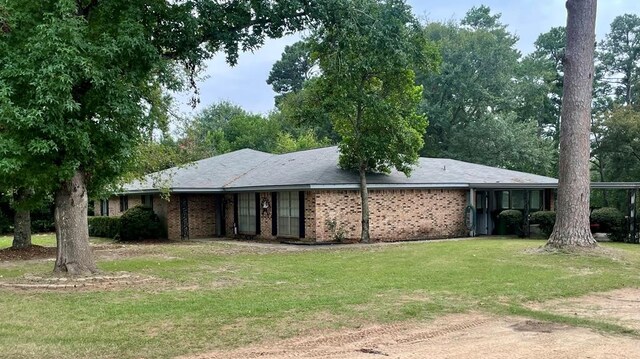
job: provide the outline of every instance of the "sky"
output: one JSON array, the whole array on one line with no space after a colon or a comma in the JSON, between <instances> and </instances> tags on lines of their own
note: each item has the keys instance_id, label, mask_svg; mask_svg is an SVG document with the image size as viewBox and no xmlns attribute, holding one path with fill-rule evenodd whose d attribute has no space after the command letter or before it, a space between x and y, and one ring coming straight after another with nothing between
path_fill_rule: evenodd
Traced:
<instances>
[{"instance_id":1,"label":"sky","mask_svg":"<svg viewBox=\"0 0 640 359\"><path fill-rule=\"evenodd\" d=\"M231 67L226 64L224 55L220 54L208 62L204 78L199 82L200 96L200 104L194 109L187 105L190 94L178 94L175 99L180 112L187 116L191 116L209 105L222 101L228 101L240 106L249 112L266 114L274 108L274 93L266 81L273 63L279 60L285 46L292 44L300 39L301 34L294 34L279 39L267 40L261 48L255 51L241 54L235 67ZM508 26L509 31L519 37L518 48L524 55L534 50L534 43L539 34L546 32L554 26L564 26L566 22L565 0L454 0L444 1L422 0L406 0L417 17L431 21L460 20L471 7L483 5L489 6L493 13L500 13L502 23ZM599 0L596 24L596 34L598 40L602 39L609 30L612 20L617 16L625 13L640 14L640 0Z\"/></svg>"}]
</instances>

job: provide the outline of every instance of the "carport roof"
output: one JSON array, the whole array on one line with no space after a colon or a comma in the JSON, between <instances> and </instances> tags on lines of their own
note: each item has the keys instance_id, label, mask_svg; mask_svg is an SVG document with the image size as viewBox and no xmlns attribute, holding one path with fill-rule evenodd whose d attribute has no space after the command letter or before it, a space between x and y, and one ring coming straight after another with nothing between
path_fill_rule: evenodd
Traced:
<instances>
[{"instance_id":1,"label":"carport roof","mask_svg":"<svg viewBox=\"0 0 640 359\"><path fill-rule=\"evenodd\" d=\"M358 174L353 171L343 170L338 167L339 152L336 146L278 155L246 149L208 158L183 167L177 167L148 175L142 181L135 181L124 186L124 193L140 193L157 192L163 188L175 193L263 191L317 189L357 189L359 181ZM410 177L394 170L389 174L371 174L366 177L370 188L406 189L415 188L553 188L557 186L557 180L553 178L444 158L420 158Z\"/></svg>"}]
</instances>

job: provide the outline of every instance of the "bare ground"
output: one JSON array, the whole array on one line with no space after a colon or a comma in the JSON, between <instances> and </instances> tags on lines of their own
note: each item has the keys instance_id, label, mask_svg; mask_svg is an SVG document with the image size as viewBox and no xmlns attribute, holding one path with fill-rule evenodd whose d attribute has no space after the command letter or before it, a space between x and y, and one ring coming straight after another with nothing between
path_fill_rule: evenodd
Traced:
<instances>
[{"instance_id":1,"label":"bare ground","mask_svg":"<svg viewBox=\"0 0 640 359\"><path fill-rule=\"evenodd\" d=\"M530 308L537 310L542 310L565 315L572 315L606 322L637 330L640 332L640 289L636 288L625 288L602 293L594 293L583 297L554 300L539 304L531 304Z\"/></svg>"},{"instance_id":2,"label":"bare ground","mask_svg":"<svg viewBox=\"0 0 640 359\"><path fill-rule=\"evenodd\" d=\"M605 334L589 329L516 317L497 317L484 314L472 313L445 316L429 323L405 323L374 326L356 330L345 330L328 333L324 332L286 340L227 351L220 351L186 357L182 359L222 359L259 358L264 359L287 358L331 358L335 359L360 358L477 358L634 358L640 357L640 338ZM640 329L640 289L621 289L609 292L594 294L578 298L551 301L541 304L532 304L530 308L612 322L633 329Z\"/></svg>"}]
</instances>

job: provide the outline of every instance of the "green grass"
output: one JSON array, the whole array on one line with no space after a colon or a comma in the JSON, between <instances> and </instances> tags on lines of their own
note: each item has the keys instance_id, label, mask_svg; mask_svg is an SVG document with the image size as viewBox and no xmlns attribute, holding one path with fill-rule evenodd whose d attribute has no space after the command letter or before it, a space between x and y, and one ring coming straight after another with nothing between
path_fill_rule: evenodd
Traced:
<instances>
[{"instance_id":1,"label":"green grass","mask_svg":"<svg viewBox=\"0 0 640 359\"><path fill-rule=\"evenodd\" d=\"M52 247L56 246L56 240L54 234L33 234L32 237L32 244L41 246ZM13 237L9 236L0 236L0 249L11 247L13 239Z\"/></svg>"},{"instance_id":2,"label":"green grass","mask_svg":"<svg viewBox=\"0 0 640 359\"><path fill-rule=\"evenodd\" d=\"M56 247L56 241L55 234L49 233L45 233L41 234L32 234L32 244L47 247ZM0 249L11 247L13 239L13 237L9 236L0 236ZM96 244L105 243L112 243L113 241L109 239L103 238L95 238L93 237L89 239L92 241L90 242Z\"/></svg>"},{"instance_id":3,"label":"green grass","mask_svg":"<svg viewBox=\"0 0 640 359\"><path fill-rule=\"evenodd\" d=\"M606 244L621 253L613 257L559 254L529 254L524 250L541 246L545 242L518 240L471 240L454 242L412 243L384 246L325 248L310 251L290 252L261 251L220 243L198 243L128 246L123 250L135 252L135 256L99 256L99 267L106 272L126 272L156 278L155 282L100 291L44 292L0 290L0 346L7 357L26 357L161 358L245 345L254 342L289 337L314 330L331 329L407 320L428 320L447 313L482 311L499 314L514 314L590 327L618 333L628 333L626 329L608 323L571 319L549 313L532 311L523 307L526 302L578 296L591 292L640 286L640 245ZM52 266L52 262L0 264L0 280L12 280L25 274L45 275Z\"/></svg>"}]
</instances>

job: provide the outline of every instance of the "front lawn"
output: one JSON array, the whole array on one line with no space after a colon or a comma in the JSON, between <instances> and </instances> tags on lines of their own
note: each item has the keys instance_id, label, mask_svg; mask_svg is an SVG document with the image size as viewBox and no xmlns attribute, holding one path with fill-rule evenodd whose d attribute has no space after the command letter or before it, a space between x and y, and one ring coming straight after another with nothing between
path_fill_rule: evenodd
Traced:
<instances>
[{"instance_id":1,"label":"front lawn","mask_svg":"<svg viewBox=\"0 0 640 359\"><path fill-rule=\"evenodd\" d=\"M541 246L543 241L482 239L449 242L309 248L198 242L132 245L113 245L113 249L96 251L100 268L112 276L132 275L131 282L102 287L55 290L0 289L0 343L5 357L165 358L293 336L314 331L408 320L428 320L447 313L474 311L523 314L570 323L573 319L527 311L522 305L527 302L582 295L589 292L640 286L640 246L611 243L604 245L620 253L610 257L557 254L530 254L524 250ZM44 260L38 262L0 262L0 283L47 275L54 263ZM598 328L598 322L573 322ZM623 330L604 326L599 329Z\"/></svg>"},{"instance_id":2,"label":"front lawn","mask_svg":"<svg viewBox=\"0 0 640 359\"><path fill-rule=\"evenodd\" d=\"M55 247L56 243L55 234L32 234L32 244L37 245L48 247ZM11 246L13 241L13 237L9 236L0 236L0 249L6 248Z\"/></svg>"}]
</instances>

